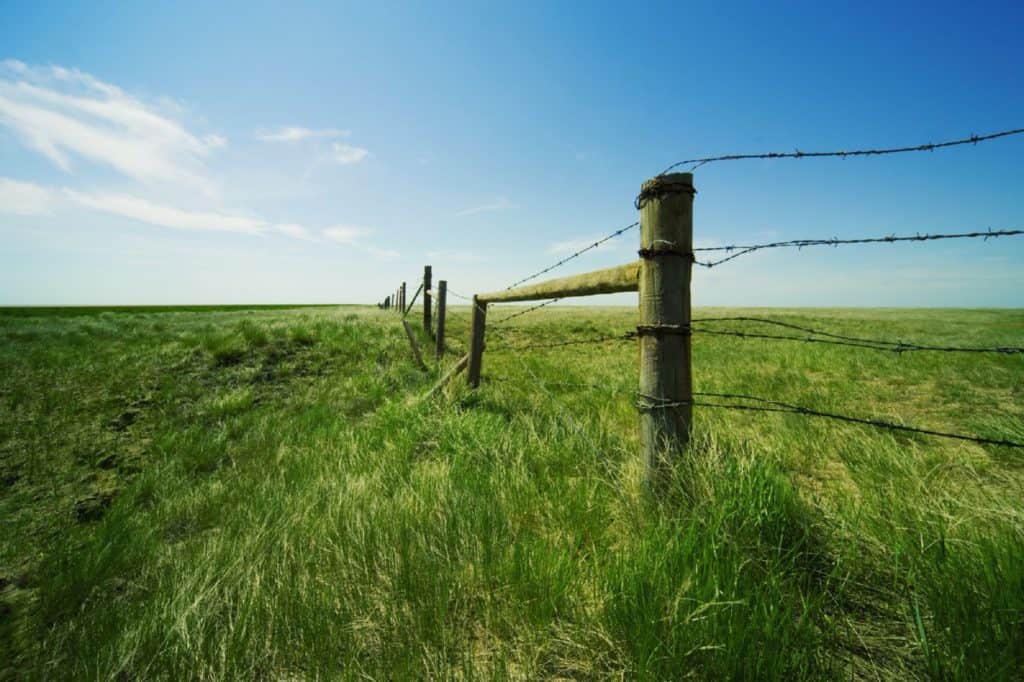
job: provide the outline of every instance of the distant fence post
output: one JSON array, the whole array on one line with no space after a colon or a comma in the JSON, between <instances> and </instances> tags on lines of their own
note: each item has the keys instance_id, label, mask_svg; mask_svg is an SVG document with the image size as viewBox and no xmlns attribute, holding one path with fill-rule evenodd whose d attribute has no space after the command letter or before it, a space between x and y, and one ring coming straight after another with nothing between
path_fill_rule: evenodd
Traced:
<instances>
[{"instance_id":1,"label":"distant fence post","mask_svg":"<svg viewBox=\"0 0 1024 682\"><path fill-rule=\"evenodd\" d=\"M406 282L402 281L400 288L400 313L404 315L405 314L406 300Z\"/></svg>"},{"instance_id":2,"label":"distant fence post","mask_svg":"<svg viewBox=\"0 0 1024 682\"><path fill-rule=\"evenodd\" d=\"M691 339L690 335L691 297L693 184L692 173L677 173L656 177L644 183L639 197L641 262L639 285L640 324L637 328L640 348L639 392L641 432L645 461L645 477L648 484L657 487L663 480L672 457L678 455L689 443L692 413Z\"/></svg>"},{"instance_id":3,"label":"distant fence post","mask_svg":"<svg viewBox=\"0 0 1024 682\"><path fill-rule=\"evenodd\" d=\"M389 309L390 307L391 296L387 296L384 300L383 306L385 310Z\"/></svg>"},{"instance_id":4,"label":"distant fence post","mask_svg":"<svg viewBox=\"0 0 1024 682\"><path fill-rule=\"evenodd\" d=\"M475 295L472 302L472 311L471 332L467 379L469 386L475 389L479 385L484 347L487 303L479 301Z\"/></svg>"},{"instance_id":5,"label":"distant fence post","mask_svg":"<svg viewBox=\"0 0 1024 682\"><path fill-rule=\"evenodd\" d=\"M424 296L423 307L423 325L425 333L430 337L432 332L432 322L431 299L430 291L432 282L432 269L430 265L425 265L423 279L423 292Z\"/></svg>"},{"instance_id":6,"label":"distant fence post","mask_svg":"<svg viewBox=\"0 0 1024 682\"><path fill-rule=\"evenodd\" d=\"M441 279L438 283L437 310L436 339L436 357L439 361L444 354L445 348L446 299L447 281Z\"/></svg>"}]
</instances>

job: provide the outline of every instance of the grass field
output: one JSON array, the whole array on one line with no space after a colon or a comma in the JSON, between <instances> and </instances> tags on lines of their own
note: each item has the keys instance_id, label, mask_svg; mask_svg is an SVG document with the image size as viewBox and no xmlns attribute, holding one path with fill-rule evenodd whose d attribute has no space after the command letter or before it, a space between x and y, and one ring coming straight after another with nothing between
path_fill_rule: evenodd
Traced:
<instances>
[{"instance_id":1,"label":"grass field","mask_svg":"<svg viewBox=\"0 0 1024 682\"><path fill-rule=\"evenodd\" d=\"M470 393L460 380L443 400L411 404L437 377L415 369L397 316L367 307L0 311L0 678L64 679L554 678L739 679L1020 679L1024 673L1024 451L897 433L802 416L696 409L694 445L663 500L643 493L635 412L636 350L632 342L510 353L508 345L598 336L630 329L636 312L609 308L547 309L516 319L517 329L490 335L481 389ZM1024 357L1002 355L896 354L814 345L699 336L694 338L695 388L773 397L825 410L1024 441ZM757 314L854 334L932 343L1024 346L1024 311L760 310ZM452 361L466 343L467 309L451 313ZM745 312L702 309L696 317Z\"/></svg>"}]
</instances>

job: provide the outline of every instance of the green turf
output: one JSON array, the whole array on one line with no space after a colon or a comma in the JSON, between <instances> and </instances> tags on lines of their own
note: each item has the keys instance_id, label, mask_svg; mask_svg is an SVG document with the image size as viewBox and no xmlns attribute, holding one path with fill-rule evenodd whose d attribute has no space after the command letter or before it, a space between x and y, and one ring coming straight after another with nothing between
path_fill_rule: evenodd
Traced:
<instances>
[{"instance_id":1,"label":"green turf","mask_svg":"<svg viewBox=\"0 0 1024 682\"><path fill-rule=\"evenodd\" d=\"M646 679L1021 679L1024 667L1024 451L896 433L803 416L697 409L692 449L660 500L644 493L633 397L638 374L634 342L514 353L510 346L600 336L629 330L636 312L623 309L547 309L515 319L516 330L490 331L482 387L471 393L460 380L441 400L411 404L438 376L416 370L397 316L374 308L119 309L79 314L50 310L0 311L0 678L170 679L635 678ZM694 373L697 390L757 394L829 411L1024 441L1024 356L890 353L818 345L695 336ZM1024 345L1024 312L932 310L703 310L695 316L755 314L862 336L959 345ZM453 308L449 366L466 344L468 310Z\"/></svg>"}]
</instances>

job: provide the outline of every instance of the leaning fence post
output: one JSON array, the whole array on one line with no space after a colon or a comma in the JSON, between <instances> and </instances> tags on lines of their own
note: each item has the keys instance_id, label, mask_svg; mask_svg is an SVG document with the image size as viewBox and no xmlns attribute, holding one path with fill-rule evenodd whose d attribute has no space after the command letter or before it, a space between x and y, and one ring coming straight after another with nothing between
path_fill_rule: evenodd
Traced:
<instances>
[{"instance_id":1,"label":"leaning fence post","mask_svg":"<svg viewBox=\"0 0 1024 682\"><path fill-rule=\"evenodd\" d=\"M640 323L637 329L640 349L639 396L641 432L645 461L645 477L648 484L656 486L663 481L672 458L684 449L689 442L692 414L692 386L690 320L691 316L692 220L694 190L691 173L677 173L656 177L644 183L639 197L641 262L639 286Z\"/></svg>"},{"instance_id":2,"label":"leaning fence post","mask_svg":"<svg viewBox=\"0 0 1024 682\"><path fill-rule=\"evenodd\" d=\"M431 337L432 318L431 311L431 297L430 292L432 281L432 269L430 265L424 266L423 285L423 293L424 297L423 304L423 325L425 333Z\"/></svg>"},{"instance_id":3,"label":"leaning fence post","mask_svg":"<svg viewBox=\"0 0 1024 682\"><path fill-rule=\"evenodd\" d=\"M438 285L437 308L436 341L436 357L438 360L444 355L445 347L446 300L446 296L447 284L446 280L439 280Z\"/></svg>"},{"instance_id":4,"label":"leaning fence post","mask_svg":"<svg viewBox=\"0 0 1024 682\"><path fill-rule=\"evenodd\" d=\"M484 347L487 302L480 302L475 295L472 302L472 313L471 332L467 380L470 387L475 388L479 385Z\"/></svg>"}]
</instances>

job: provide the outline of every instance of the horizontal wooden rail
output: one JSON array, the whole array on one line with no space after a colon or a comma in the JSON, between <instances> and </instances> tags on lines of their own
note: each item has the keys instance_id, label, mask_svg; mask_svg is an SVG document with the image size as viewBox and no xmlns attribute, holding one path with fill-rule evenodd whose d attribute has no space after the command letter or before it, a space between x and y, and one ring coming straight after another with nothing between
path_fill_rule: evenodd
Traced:
<instances>
[{"instance_id":1,"label":"horizontal wooden rail","mask_svg":"<svg viewBox=\"0 0 1024 682\"><path fill-rule=\"evenodd\" d=\"M550 280L533 285L504 291L481 294L476 297L480 303L523 301L637 291L638 287L641 260L628 264L577 275Z\"/></svg>"}]
</instances>

